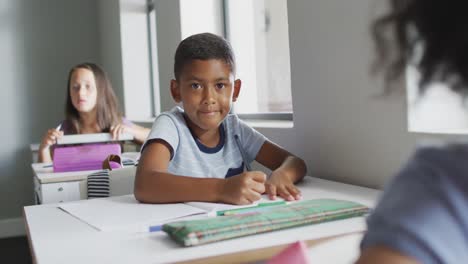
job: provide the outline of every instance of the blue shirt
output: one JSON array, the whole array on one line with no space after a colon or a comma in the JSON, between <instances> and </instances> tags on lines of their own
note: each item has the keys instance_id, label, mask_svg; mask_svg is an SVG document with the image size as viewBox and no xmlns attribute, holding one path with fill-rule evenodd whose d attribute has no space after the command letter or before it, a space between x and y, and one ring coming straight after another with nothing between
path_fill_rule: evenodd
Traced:
<instances>
[{"instance_id":1,"label":"blue shirt","mask_svg":"<svg viewBox=\"0 0 468 264\"><path fill-rule=\"evenodd\" d=\"M183 110L179 107L175 107L170 111L162 113L156 118L148 138L142 147L142 151L145 146L155 139L159 139L163 140L169 144L171 153L171 160L168 168L168 172L177 175L205 178L223 178L237 175L243 172L245 163L251 163L256 157L266 138L261 134L234 115L229 114L223 121L219 128L220 132L220 140L217 146L211 148L204 145L197 139L192 134L185 121ZM243 159L240 148L245 152L245 161ZM234 138L236 134L239 138L239 145Z\"/></svg>"},{"instance_id":2,"label":"blue shirt","mask_svg":"<svg viewBox=\"0 0 468 264\"><path fill-rule=\"evenodd\" d=\"M368 219L368 231L361 244L362 249L370 246L383 245L393 249L405 255L413 257L422 263L463 263L468 261L468 145L459 144L442 147L427 147L419 149L408 163L386 188L376 208Z\"/></svg>"}]
</instances>

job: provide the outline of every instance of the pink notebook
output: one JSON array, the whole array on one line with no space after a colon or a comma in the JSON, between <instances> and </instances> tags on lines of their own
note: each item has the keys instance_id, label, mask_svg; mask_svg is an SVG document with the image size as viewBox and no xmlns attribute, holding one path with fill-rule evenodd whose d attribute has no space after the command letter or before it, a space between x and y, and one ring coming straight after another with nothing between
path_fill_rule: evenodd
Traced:
<instances>
[{"instance_id":1,"label":"pink notebook","mask_svg":"<svg viewBox=\"0 0 468 264\"><path fill-rule=\"evenodd\" d=\"M53 168L54 172L84 171L85 170L97 170L102 169L103 162L110 154L121 155L121 144L113 143L111 144L88 144L73 146L57 146L54 151L53 164ZM119 164L111 162L111 168L118 168Z\"/></svg>"},{"instance_id":2,"label":"pink notebook","mask_svg":"<svg viewBox=\"0 0 468 264\"><path fill-rule=\"evenodd\" d=\"M304 241L299 241L290 245L285 249L268 261L267 264L278 264L289 263L302 264L306 264L310 263L307 252L307 246Z\"/></svg>"}]
</instances>

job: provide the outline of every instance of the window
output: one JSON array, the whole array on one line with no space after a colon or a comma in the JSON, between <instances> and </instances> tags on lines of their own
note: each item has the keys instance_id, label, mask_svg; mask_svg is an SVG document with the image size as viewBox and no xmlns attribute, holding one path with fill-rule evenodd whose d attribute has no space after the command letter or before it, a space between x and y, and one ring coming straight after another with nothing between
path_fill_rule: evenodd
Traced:
<instances>
[{"instance_id":1,"label":"window","mask_svg":"<svg viewBox=\"0 0 468 264\"><path fill-rule=\"evenodd\" d=\"M290 73L289 42L288 34L287 1L265 0L248 1L228 0L225 3L226 38L230 40L236 56L238 72L237 77L241 79L243 83L239 100L236 104L234 111L245 118L278 119L285 119L292 120L292 103Z\"/></svg>"},{"instance_id":2,"label":"window","mask_svg":"<svg viewBox=\"0 0 468 264\"><path fill-rule=\"evenodd\" d=\"M156 79L158 75L153 73L158 71L157 64L152 64L152 59L157 54L152 53L153 49L149 40L151 39L148 27L148 8L146 0L121 0L119 1L99 1L99 8L101 24L100 33L102 64L107 71L113 74L113 84L115 88L122 87L116 90L118 97L123 99L123 104L126 118L132 121L141 122L149 121L157 112L159 100L158 93L152 93L160 90Z\"/></svg>"},{"instance_id":3,"label":"window","mask_svg":"<svg viewBox=\"0 0 468 264\"><path fill-rule=\"evenodd\" d=\"M237 78L242 79L242 87L240 97L233 110L243 118L253 119L292 120L292 103L290 75L289 46L287 12L287 1L269 0L183 0L175 1L155 0L147 0L148 6L148 21L151 46L152 65L158 65L157 53L164 57L159 59L159 67L161 76L157 77L157 68L153 66L152 73L153 77L152 84L159 83L161 87L165 87L168 69L172 70L173 54L166 58L170 46L178 45L174 42L168 45L168 39L174 36L159 34L156 42L156 23L159 30L164 24L163 31L167 30L167 34L178 34L178 41L196 33L209 32L226 37L232 43L237 63ZM173 104L168 92L163 90L158 91L155 84L153 91L154 105L153 113L159 113L158 109L167 110L168 106ZM172 3L171 10L160 10L164 8L169 9L168 2ZM157 50L157 44L165 50ZM158 18L155 14L161 14Z\"/></svg>"}]
</instances>

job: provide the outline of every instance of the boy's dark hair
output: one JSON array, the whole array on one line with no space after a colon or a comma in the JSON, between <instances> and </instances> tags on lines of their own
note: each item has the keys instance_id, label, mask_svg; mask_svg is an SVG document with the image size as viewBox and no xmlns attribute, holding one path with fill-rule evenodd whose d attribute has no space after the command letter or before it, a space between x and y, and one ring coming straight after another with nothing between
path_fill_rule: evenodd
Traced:
<instances>
[{"instance_id":1,"label":"boy's dark hair","mask_svg":"<svg viewBox=\"0 0 468 264\"><path fill-rule=\"evenodd\" d=\"M72 134L80 134L81 132L80 116L77 110L72 103L70 93L70 85L72 74L79 69L86 69L92 72L94 76L96 84L97 94L96 106L97 122L101 132L110 132L110 127L120 123L122 119L122 114L121 114L117 98L114 92L110 81L105 71L101 67L94 63L85 62L74 66L69 70L67 85L67 96L65 108L66 121L70 128Z\"/></svg>"},{"instance_id":2,"label":"boy's dark hair","mask_svg":"<svg viewBox=\"0 0 468 264\"><path fill-rule=\"evenodd\" d=\"M180 42L175 53L174 76L177 81L185 65L193 60L202 60L217 59L222 60L230 67L232 72L235 73L235 57L231 46L228 41L221 37L211 33L203 33L190 36Z\"/></svg>"},{"instance_id":3,"label":"boy's dark hair","mask_svg":"<svg viewBox=\"0 0 468 264\"><path fill-rule=\"evenodd\" d=\"M468 17L467 13L468 7L468 1L464 0L389 0L390 12L374 22L372 29L378 57L376 66L373 70L385 70L385 80L387 84L386 91L390 92L393 87L389 84L401 76L406 66L417 59L416 66L421 73L420 92L424 92L427 84L432 81L440 81L447 82L453 90L464 95L468 94Z\"/></svg>"}]
</instances>

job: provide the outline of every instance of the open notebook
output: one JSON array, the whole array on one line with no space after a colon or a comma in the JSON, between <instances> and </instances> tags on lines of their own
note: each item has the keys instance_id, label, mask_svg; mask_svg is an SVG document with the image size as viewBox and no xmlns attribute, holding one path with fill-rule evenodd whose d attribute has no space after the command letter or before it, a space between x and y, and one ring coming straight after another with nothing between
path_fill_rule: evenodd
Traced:
<instances>
[{"instance_id":1,"label":"open notebook","mask_svg":"<svg viewBox=\"0 0 468 264\"><path fill-rule=\"evenodd\" d=\"M97 133L93 134L88 134L66 135L57 140L57 145L54 149L54 155L53 172L83 171L90 170L97 170L103 168L103 162L111 155L121 155L121 145L115 140L113 140L110 133ZM119 135L119 140L132 140L133 136L127 133ZM120 164L112 162L107 162L108 166L112 168L119 168Z\"/></svg>"},{"instance_id":2,"label":"open notebook","mask_svg":"<svg viewBox=\"0 0 468 264\"><path fill-rule=\"evenodd\" d=\"M148 231L150 226L158 225L182 219L189 216L200 215L208 216L215 215L215 211L255 206L259 203L265 203L278 201L278 199L274 201L269 200L266 196L257 202L253 204L245 206L239 206L227 204L197 202L164 204L147 204L139 203L133 195L127 195L101 199L84 200L62 204L58 207L70 214L100 231L115 231L138 232L144 232Z\"/></svg>"}]
</instances>

